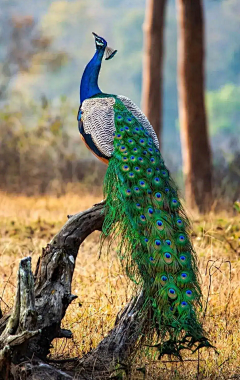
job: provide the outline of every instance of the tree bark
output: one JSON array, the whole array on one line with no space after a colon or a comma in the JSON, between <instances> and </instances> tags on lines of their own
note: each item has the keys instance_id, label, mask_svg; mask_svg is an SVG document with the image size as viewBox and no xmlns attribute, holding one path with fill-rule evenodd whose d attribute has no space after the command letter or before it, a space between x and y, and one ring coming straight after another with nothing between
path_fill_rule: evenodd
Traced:
<instances>
[{"instance_id":1,"label":"tree bark","mask_svg":"<svg viewBox=\"0 0 240 380\"><path fill-rule=\"evenodd\" d=\"M179 33L178 44L178 81L179 103L179 111L181 131L181 136L186 197L188 205L192 208L198 208L200 212L206 212L209 208L211 204L212 182L211 154L206 116L204 96L205 77L204 72L204 26L203 7L202 0L177 0L178 8L177 7Z\"/></svg>"},{"instance_id":2,"label":"tree bark","mask_svg":"<svg viewBox=\"0 0 240 380\"><path fill-rule=\"evenodd\" d=\"M152 125L160 141L161 141L162 121L162 90L163 74L162 76L163 68L164 44L164 26L166 6L166 0L146 0L146 9L144 27L144 48L143 71L143 90L142 97L143 111Z\"/></svg>"},{"instance_id":3,"label":"tree bark","mask_svg":"<svg viewBox=\"0 0 240 380\"><path fill-rule=\"evenodd\" d=\"M3 316L0 320L0 379L28 380L41 380L47 378L56 379L77 379L81 380L100 379L106 379L115 372L118 363L127 367L129 359L136 350L139 339L139 334L144 331L144 326L147 322L147 317L139 312L144 302L144 294L142 293L133 298L116 320L115 326L97 347L81 359L76 359L71 360L72 365L66 360L52 366L47 359L52 340L56 338L72 338L71 330L61 329L61 322L69 305L76 297L71 292L71 283L79 246L89 234L96 230L101 230L104 219L104 203L100 203L88 210L70 217L68 221L43 251L38 261L34 277L31 272L31 257L21 259L19 267L17 288L13 310L7 315Z\"/></svg>"}]
</instances>

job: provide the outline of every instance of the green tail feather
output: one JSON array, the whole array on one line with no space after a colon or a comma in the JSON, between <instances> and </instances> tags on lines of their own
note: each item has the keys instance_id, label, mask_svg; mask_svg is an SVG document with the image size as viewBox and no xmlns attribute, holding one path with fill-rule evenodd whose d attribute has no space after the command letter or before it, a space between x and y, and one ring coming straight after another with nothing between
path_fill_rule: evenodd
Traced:
<instances>
[{"instance_id":1,"label":"green tail feather","mask_svg":"<svg viewBox=\"0 0 240 380\"><path fill-rule=\"evenodd\" d=\"M128 275L132 280L141 285L146 297L144 308L149 311L151 318L149 322L149 334L146 338L152 339L153 327L161 341L159 348L160 356L171 353L180 357L180 349L185 348L192 349L195 344L210 346L195 313L196 306L200 305L201 295L195 258L195 254L188 235L189 222L181 206L176 189L159 151L154 144L148 133L126 108L121 101L116 98L116 102L114 106L116 132L114 136L114 151L110 160L104 183L104 191L106 199L106 216L103 228L103 234L113 238L121 233L121 243L119 249L120 258L124 261Z\"/></svg>"}]
</instances>

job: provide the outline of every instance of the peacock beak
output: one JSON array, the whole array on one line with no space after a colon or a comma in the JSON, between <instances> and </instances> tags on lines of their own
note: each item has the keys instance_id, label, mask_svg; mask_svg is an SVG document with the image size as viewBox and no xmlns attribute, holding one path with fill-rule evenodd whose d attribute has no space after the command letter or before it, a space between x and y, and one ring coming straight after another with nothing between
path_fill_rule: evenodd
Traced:
<instances>
[{"instance_id":1,"label":"peacock beak","mask_svg":"<svg viewBox=\"0 0 240 380\"><path fill-rule=\"evenodd\" d=\"M92 32L92 33L94 36L95 37L99 37L96 33Z\"/></svg>"}]
</instances>

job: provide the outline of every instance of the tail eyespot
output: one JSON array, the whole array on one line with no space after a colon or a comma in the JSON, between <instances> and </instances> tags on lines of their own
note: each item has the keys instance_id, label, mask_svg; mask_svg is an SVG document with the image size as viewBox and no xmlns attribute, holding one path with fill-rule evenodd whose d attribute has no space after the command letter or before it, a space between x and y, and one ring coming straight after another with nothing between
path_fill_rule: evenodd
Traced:
<instances>
[{"instance_id":1,"label":"tail eyespot","mask_svg":"<svg viewBox=\"0 0 240 380\"><path fill-rule=\"evenodd\" d=\"M131 189L125 189L124 193L127 197L131 196Z\"/></svg>"},{"instance_id":2,"label":"tail eyespot","mask_svg":"<svg viewBox=\"0 0 240 380\"><path fill-rule=\"evenodd\" d=\"M164 229L164 225L163 221L159 219L159 220L156 221L156 226L159 231L165 230Z\"/></svg>"},{"instance_id":3,"label":"tail eyespot","mask_svg":"<svg viewBox=\"0 0 240 380\"><path fill-rule=\"evenodd\" d=\"M135 186L134 188L134 192L137 194L141 193L140 192L140 191L139 187Z\"/></svg>"},{"instance_id":4,"label":"tail eyespot","mask_svg":"<svg viewBox=\"0 0 240 380\"><path fill-rule=\"evenodd\" d=\"M116 119L119 121L122 121L123 119L124 118L120 115L117 115Z\"/></svg>"},{"instance_id":5,"label":"tail eyespot","mask_svg":"<svg viewBox=\"0 0 240 380\"><path fill-rule=\"evenodd\" d=\"M172 253L166 252L164 254L164 260L166 264L171 264L173 260L173 258L171 254Z\"/></svg>"},{"instance_id":6,"label":"tail eyespot","mask_svg":"<svg viewBox=\"0 0 240 380\"><path fill-rule=\"evenodd\" d=\"M140 221L143 223L147 222L146 221L146 217L143 213L141 216L140 214Z\"/></svg>"},{"instance_id":7,"label":"tail eyespot","mask_svg":"<svg viewBox=\"0 0 240 380\"><path fill-rule=\"evenodd\" d=\"M166 275L162 275L160 278L160 282L162 286L165 286L168 280L168 277Z\"/></svg>"},{"instance_id":8,"label":"tail eyespot","mask_svg":"<svg viewBox=\"0 0 240 380\"><path fill-rule=\"evenodd\" d=\"M168 292L168 296L172 299L176 299L177 297L177 293L175 289L171 288L169 288Z\"/></svg>"},{"instance_id":9,"label":"tail eyespot","mask_svg":"<svg viewBox=\"0 0 240 380\"><path fill-rule=\"evenodd\" d=\"M149 207L148 209L148 213L151 217L153 215L154 211L152 207Z\"/></svg>"},{"instance_id":10,"label":"tail eyespot","mask_svg":"<svg viewBox=\"0 0 240 380\"><path fill-rule=\"evenodd\" d=\"M188 299L192 300L194 297L194 292L193 294L192 290L188 289L189 290L186 290L185 294Z\"/></svg>"},{"instance_id":11,"label":"tail eyespot","mask_svg":"<svg viewBox=\"0 0 240 380\"><path fill-rule=\"evenodd\" d=\"M167 178L168 176L168 171L164 169L165 170L161 170L161 175L163 178Z\"/></svg>"},{"instance_id":12,"label":"tail eyespot","mask_svg":"<svg viewBox=\"0 0 240 380\"><path fill-rule=\"evenodd\" d=\"M123 170L121 171L128 172L130 169L128 165L122 165L121 169Z\"/></svg>"},{"instance_id":13,"label":"tail eyespot","mask_svg":"<svg viewBox=\"0 0 240 380\"><path fill-rule=\"evenodd\" d=\"M179 207L180 205L178 200L176 199L178 198L172 198L171 202L171 206L175 209Z\"/></svg>"},{"instance_id":14,"label":"tail eyespot","mask_svg":"<svg viewBox=\"0 0 240 380\"><path fill-rule=\"evenodd\" d=\"M181 255L180 258L179 258L182 263L185 263L187 258L186 257L185 255Z\"/></svg>"},{"instance_id":15,"label":"tail eyespot","mask_svg":"<svg viewBox=\"0 0 240 380\"><path fill-rule=\"evenodd\" d=\"M146 182L144 180L140 180L139 183L139 185L143 188L147 187L146 186Z\"/></svg>"}]
</instances>

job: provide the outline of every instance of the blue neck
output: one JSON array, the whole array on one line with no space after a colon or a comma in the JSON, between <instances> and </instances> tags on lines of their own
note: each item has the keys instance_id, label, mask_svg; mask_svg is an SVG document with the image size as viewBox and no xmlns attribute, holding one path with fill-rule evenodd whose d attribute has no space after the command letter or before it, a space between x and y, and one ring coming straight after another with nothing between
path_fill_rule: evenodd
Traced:
<instances>
[{"instance_id":1,"label":"blue neck","mask_svg":"<svg viewBox=\"0 0 240 380\"><path fill-rule=\"evenodd\" d=\"M100 50L97 50L95 54L91 60L86 67L82 76L80 87L80 101L81 103L86 99L91 97L99 93L102 93L98 86L98 78L101 66L101 64L105 48Z\"/></svg>"}]
</instances>

